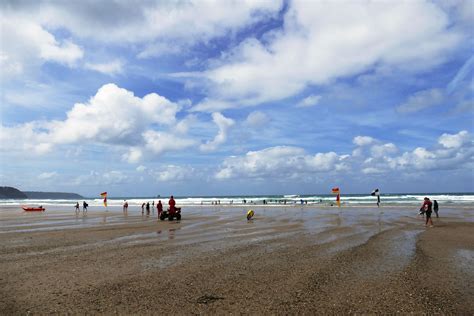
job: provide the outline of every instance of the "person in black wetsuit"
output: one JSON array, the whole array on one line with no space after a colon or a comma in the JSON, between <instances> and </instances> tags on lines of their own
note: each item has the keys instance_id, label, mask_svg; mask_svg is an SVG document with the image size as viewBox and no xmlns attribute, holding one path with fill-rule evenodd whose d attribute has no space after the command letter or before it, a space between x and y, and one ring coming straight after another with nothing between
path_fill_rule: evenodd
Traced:
<instances>
[{"instance_id":1,"label":"person in black wetsuit","mask_svg":"<svg viewBox=\"0 0 474 316\"><path fill-rule=\"evenodd\" d=\"M439 208L437 200L434 200L433 203L433 209L436 215L436 218L439 218L438 212Z\"/></svg>"}]
</instances>

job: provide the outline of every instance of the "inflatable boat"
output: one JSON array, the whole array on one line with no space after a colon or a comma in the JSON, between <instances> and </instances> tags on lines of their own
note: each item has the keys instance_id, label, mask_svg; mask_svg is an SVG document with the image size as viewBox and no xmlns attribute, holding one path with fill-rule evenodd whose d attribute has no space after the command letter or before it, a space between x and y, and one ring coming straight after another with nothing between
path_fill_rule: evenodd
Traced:
<instances>
[{"instance_id":1,"label":"inflatable boat","mask_svg":"<svg viewBox=\"0 0 474 316\"><path fill-rule=\"evenodd\" d=\"M34 211L45 211L45 208L41 207L22 207L24 211L29 211L27 212Z\"/></svg>"}]
</instances>

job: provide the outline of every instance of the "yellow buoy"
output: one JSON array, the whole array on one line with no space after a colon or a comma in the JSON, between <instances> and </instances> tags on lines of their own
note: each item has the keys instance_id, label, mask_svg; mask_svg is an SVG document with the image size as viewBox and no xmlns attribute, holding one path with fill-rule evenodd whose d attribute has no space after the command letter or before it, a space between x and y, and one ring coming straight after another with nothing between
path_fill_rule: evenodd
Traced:
<instances>
[{"instance_id":1,"label":"yellow buoy","mask_svg":"<svg viewBox=\"0 0 474 316\"><path fill-rule=\"evenodd\" d=\"M253 210L249 210L247 213L247 220L250 220L254 215L254 211Z\"/></svg>"}]
</instances>

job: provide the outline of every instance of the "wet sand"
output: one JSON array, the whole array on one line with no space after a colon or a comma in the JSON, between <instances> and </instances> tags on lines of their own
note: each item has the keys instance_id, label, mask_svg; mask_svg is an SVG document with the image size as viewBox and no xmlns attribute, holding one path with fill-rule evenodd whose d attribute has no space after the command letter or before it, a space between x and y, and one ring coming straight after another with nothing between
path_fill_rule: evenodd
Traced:
<instances>
[{"instance_id":1,"label":"wet sand","mask_svg":"<svg viewBox=\"0 0 474 316\"><path fill-rule=\"evenodd\" d=\"M474 220L472 208L442 209L441 219L434 219L435 228L425 228L415 209L397 206L379 209L363 207L338 208L296 207L254 207L256 214L254 220L247 222L245 207L184 207L182 222L159 222L155 216L146 217L133 210L124 215L120 209L90 212L86 215L58 210L29 214L17 209L0 207L0 309L3 314L45 313L196 314L298 314L413 313L474 314Z\"/></svg>"}]
</instances>

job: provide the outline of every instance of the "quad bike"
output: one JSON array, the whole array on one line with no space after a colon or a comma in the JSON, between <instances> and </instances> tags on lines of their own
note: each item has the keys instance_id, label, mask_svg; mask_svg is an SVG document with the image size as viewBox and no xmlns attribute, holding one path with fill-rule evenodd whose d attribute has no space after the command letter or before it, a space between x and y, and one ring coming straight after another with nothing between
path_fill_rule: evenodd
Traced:
<instances>
[{"instance_id":1,"label":"quad bike","mask_svg":"<svg viewBox=\"0 0 474 316\"><path fill-rule=\"evenodd\" d=\"M160 215L160 220L164 221L167 217L169 221L172 221L175 217L177 221L181 219L181 208L176 208L175 206L173 213L168 207L167 211L163 211Z\"/></svg>"}]
</instances>

